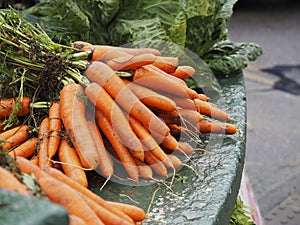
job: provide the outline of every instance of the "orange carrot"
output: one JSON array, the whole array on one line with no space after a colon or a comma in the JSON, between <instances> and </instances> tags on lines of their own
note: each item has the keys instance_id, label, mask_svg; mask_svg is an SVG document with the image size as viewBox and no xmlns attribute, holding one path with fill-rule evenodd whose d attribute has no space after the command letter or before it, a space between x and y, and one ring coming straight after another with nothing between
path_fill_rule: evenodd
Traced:
<instances>
[{"instance_id":1,"label":"orange carrot","mask_svg":"<svg viewBox=\"0 0 300 225\"><path fill-rule=\"evenodd\" d=\"M124 81L132 92L140 99L140 101L150 108L153 108L157 110L166 111L172 111L176 110L176 104L174 101L167 97L160 94L150 89L132 82L124 80Z\"/></svg>"},{"instance_id":2,"label":"orange carrot","mask_svg":"<svg viewBox=\"0 0 300 225\"><path fill-rule=\"evenodd\" d=\"M98 167L99 158L99 154L89 129L85 115L85 108L86 110L84 92L81 84L71 83L64 86L60 94L61 117L65 128L76 151L79 156L82 165L86 168L94 169Z\"/></svg>"},{"instance_id":3,"label":"orange carrot","mask_svg":"<svg viewBox=\"0 0 300 225\"><path fill-rule=\"evenodd\" d=\"M149 151L162 162L163 162L165 166L169 168L173 168L173 165L171 161L160 147L149 131L138 121L134 118L130 116L129 117L129 122L134 131L137 135L145 147L145 151Z\"/></svg>"},{"instance_id":4,"label":"orange carrot","mask_svg":"<svg viewBox=\"0 0 300 225\"><path fill-rule=\"evenodd\" d=\"M18 126L7 130L0 134L0 138L6 139L6 140L13 136L14 135L19 131L25 130L29 130L29 127L26 125L20 125L22 126Z\"/></svg>"},{"instance_id":5,"label":"orange carrot","mask_svg":"<svg viewBox=\"0 0 300 225\"><path fill-rule=\"evenodd\" d=\"M60 114L60 106L58 102L52 102L52 103L49 109L49 132L50 130L48 145L48 156L51 160L56 153L58 149L60 142L60 132L62 128L62 124Z\"/></svg>"},{"instance_id":6,"label":"orange carrot","mask_svg":"<svg viewBox=\"0 0 300 225\"><path fill-rule=\"evenodd\" d=\"M153 136L160 145L169 150L172 151L176 150L178 146L178 141L170 134L165 137L162 137L158 134L154 132L152 134Z\"/></svg>"},{"instance_id":7,"label":"orange carrot","mask_svg":"<svg viewBox=\"0 0 300 225\"><path fill-rule=\"evenodd\" d=\"M87 177L85 171L81 168L82 166L80 162L80 160L77 153L75 149L70 146L67 141L63 139L60 144L58 152L59 161L62 162L62 166L63 170L66 175L82 185L86 187L88 186L88 182Z\"/></svg>"},{"instance_id":8,"label":"orange carrot","mask_svg":"<svg viewBox=\"0 0 300 225\"><path fill-rule=\"evenodd\" d=\"M16 176L11 172L7 170L0 166L0 180L1 180L0 184L0 188L16 192L22 195L29 195L29 193L26 186L18 180Z\"/></svg>"},{"instance_id":9,"label":"orange carrot","mask_svg":"<svg viewBox=\"0 0 300 225\"><path fill-rule=\"evenodd\" d=\"M88 225L83 219L78 217L78 216L73 215L69 215L69 225Z\"/></svg>"},{"instance_id":10,"label":"orange carrot","mask_svg":"<svg viewBox=\"0 0 300 225\"><path fill-rule=\"evenodd\" d=\"M45 118L44 118L40 124L39 132L38 137L39 140L38 145L39 168L50 167L52 166L52 164L48 157L48 152L49 134L49 118L47 117Z\"/></svg>"},{"instance_id":11,"label":"orange carrot","mask_svg":"<svg viewBox=\"0 0 300 225\"><path fill-rule=\"evenodd\" d=\"M195 72L195 69L193 67L185 65L181 66L178 66L174 72L170 73L171 75L181 79L185 79L193 76Z\"/></svg>"},{"instance_id":12,"label":"orange carrot","mask_svg":"<svg viewBox=\"0 0 300 225\"><path fill-rule=\"evenodd\" d=\"M113 46L101 45L89 45L85 44L85 46L80 50L85 51L92 51L91 57L91 61L100 61L107 62L108 60L120 57L126 56L130 56L132 54L129 54Z\"/></svg>"},{"instance_id":13,"label":"orange carrot","mask_svg":"<svg viewBox=\"0 0 300 225\"><path fill-rule=\"evenodd\" d=\"M159 52L157 49L151 48L137 48L121 47L116 47L121 50L122 50L122 51L132 55L136 55L145 54L149 53L154 55L157 56L161 56L160 50Z\"/></svg>"},{"instance_id":14,"label":"orange carrot","mask_svg":"<svg viewBox=\"0 0 300 225\"><path fill-rule=\"evenodd\" d=\"M198 99L204 101L209 101L210 99L207 95L199 93L198 95Z\"/></svg>"},{"instance_id":15,"label":"orange carrot","mask_svg":"<svg viewBox=\"0 0 300 225\"><path fill-rule=\"evenodd\" d=\"M133 56L132 55L124 56L119 57L108 60L106 63L112 70L134 70L138 68L139 67L153 63L156 59L156 56L152 54L146 53L145 54L141 54Z\"/></svg>"},{"instance_id":16,"label":"orange carrot","mask_svg":"<svg viewBox=\"0 0 300 225\"><path fill-rule=\"evenodd\" d=\"M116 215L127 220L127 221L132 222L132 219L126 215L126 214L119 210L114 207L112 207L103 199L102 198L83 186L76 182L70 178L64 175L63 173L56 169L50 168L46 168L46 170L47 174L68 185L77 191L86 196L94 201L98 204L102 206Z\"/></svg>"},{"instance_id":17,"label":"orange carrot","mask_svg":"<svg viewBox=\"0 0 300 225\"><path fill-rule=\"evenodd\" d=\"M177 107L184 109L196 110L197 112L197 108L195 104L194 100L188 97L180 97L169 94L165 94L165 95L171 99L176 103ZM165 93L161 93L163 94Z\"/></svg>"},{"instance_id":18,"label":"orange carrot","mask_svg":"<svg viewBox=\"0 0 300 225\"><path fill-rule=\"evenodd\" d=\"M125 213L130 217L136 222L140 222L146 219L146 215L144 211L139 207L129 204L119 202L107 201L109 204L117 208Z\"/></svg>"},{"instance_id":19,"label":"orange carrot","mask_svg":"<svg viewBox=\"0 0 300 225\"><path fill-rule=\"evenodd\" d=\"M161 73L164 71L158 71L158 69L151 65L147 65L137 69L134 74L133 79L135 83L157 90L163 91L173 95L188 98L197 98L198 94L193 90L187 87L183 81L165 73L165 74ZM174 79L176 78L177 80Z\"/></svg>"},{"instance_id":20,"label":"orange carrot","mask_svg":"<svg viewBox=\"0 0 300 225\"><path fill-rule=\"evenodd\" d=\"M11 157L21 156L26 158L30 158L36 151L37 146L38 142L38 138L32 137L34 138L31 138L8 153Z\"/></svg>"},{"instance_id":21,"label":"orange carrot","mask_svg":"<svg viewBox=\"0 0 300 225\"><path fill-rule=\"evenodd\" d=\"M116 225L120 224L129 225L133 224L133 223L126 220L115 215L111 212L102 206L98 204L91 199L84 195L79 193L80 195L83 199L88 205L105 224ZM113 206L111 206L115 208L117 207ZM119 210L121 211L120 208Z\"/></svg>"},{"instance_id":22,"label":"orange carrot","mask_svg":"<svg viewBox=\"0 0 300 225\"><path fill-rule=\"evenodd\" d=\"M1 99L0 102L0 117L8 117L11 113L13 109L16 105L16 98L10 98L8 99ZM17 116L25 116L30 114L30 106L31 98L23 96L21 99L20 104L20 108L17 113Z\"/></svg>"},{"instance_id":23,"label":"orange carrot","mask_svg":"<svg viewBox=\"0 0 300 225\"><path fill-rule=\"evenodd\" d=\"M144 156L145 154L145 161L153 170L156 174L160 176L167 177L168 175L167 170L164 164L153 154L149 151L145 151Z\"/></svg>"},{"instance_id":24,"label":"orange carrot","mask_svg":"<svg viewBox=\"0 0 300 225\"><path fill-rule=\"evenodd\" d=\"M100 131L97 125L93 122L89 120L88 119L88 124L95 143L97 147L97 149L99 153L99 167L100 171L99 171L104 177L108 178L112 176L114 172L113 163L111 157L105 147L104 144Z\"/></svg>"},{"instance_id":25,"label":"orange carrot","mask_svg":"<svg viewBox=\"0 0 300 225\"><path fill-rule=\"evenodd\" d=\"M83 186L69 177L68 177L60 171L56 169L50 167L43 170L25 158L21 157L16 157L16 161L21 171L24 173L30 174L33 173L37 179L39 179L50 176L63 183L67 185L81 194L86 196L94 201L99 205L100 205L112 213L130 222L134 221L128 216L124 213L118 209L110 205L103 199L87 188Z\"/></svg>"},{"instance_id":26,"label":"orange carrot","mask_svg":"<svg viewBox=\"0 0 300 225\"><path fill-rule=\"evenodd\" d=\"M147 107L143 104L133 92L129 89L121 78L112 70L105 64L100 62L94 62L87 68L86 73L89 79L96 82L104 88L112 97L115 101L131 115L143 123L148 128L164 135L169 134L169 129L164 122L163 122Z\"/></svg>"},{"instance_id":27,"label":"orange carrot","mask_svg":"<svg viewBox=\"0 0 300 225\"><path fill-rule=\"evenodd\" d=\"M181 135L184 131L182 128L183 128L182 126L176 123L169 123L168 125L170 129L171 134L176 137Z\"/></svg>"},{"instance_id":28,"label":"orange carrot","mask_svg":"<svg viewBox=\"0 0 300 225\"><path fill-rule=\"evenodd\" d=\"M139 174L142 178L147 180L149 179L153 179L153 173L151 167L143 162L137 159L134 159L136 164L138 168Z\"/></svg>"},{"instance_id":29,"label":"orange carrot","mask_svg":"<svg viewBox=\"0 0 300 225\"><path fill-rule=\"evenodd\" d=\"M152 65L153 65L158 68L162 70L167 73L171 73L175 72L177 67L178 67L179 61L180 60L176 57L172 57L158 56L155 60Z\"/></svg>"},{"instance_id":30,"label":"orange carrot","mask_svg":"<svg viewBox=\"0 0 300 225\"><path fill-rule=\"evenodd\" d=\"M173 154L168 154L169 159L171 160L173 165L175 169L178 169L182 166L182 162L178 157Z\"/></svg>"},{"instance_id":31,"label":"orange carrot","mask_svg":"<svg viewBox=\"0 0 300 225\"><path fill-rule=\"evenodd\" d=\"M187 142L183 142L179 141L178 144L178 149L175 151L178 152L178 151L183 153L187 155L193 154L192 153L194 150L192 146L188 143Z\"/></svg>"},{"instance_id":32,"label":"orange carrot","mask_svg":"<svg viewBox=\"0 0 300 225\"><path fill-rule=\"evenodd\" d=\"M34 175L37 179L42 177L46 177L49 176L45 171L41 169L38 165L33 162L32 161L20 156L16 156L15 159L18 165L21 172L28 174L34 174ZM36 156L35 158L37 158Z\"/></svg>"},{"instance_id":33,"label":"orange carrot","mask_svg":"<svg viewBox=\"0 0 300 225\"><path fill-rule=\"evenodd\" d=\"M189 123L186 125L190 125L197 126L198 123L203 120L203 116L197 111L188 109L179 109L179 112L183 125L185 121L186 122Z\"/></svg>"},{"instance_id":34,"label":"orange carrot","mask_svg":"<svg viewBox=\"0 0 300 225\"><path fill-rule=\"evenodd\" d=\"M31 162L37 166L39 165L39 160L37 155L33 157L30 159L30 163Z\"/></svg>"},{"instance_id":35,"label":"orange carrot","mask_svg":"<svg viewBox=\"0 0 300 225\"><path fill-rule=\"evenodd\" d=\"M234 134L237 132L237 128L235 125L228 123L224 123L212 121L201 121L199 124L199 131L202 133L211 133L228 134Z\"/></svg>"},{"instance_id":36,"label":"orange carrot","mask_svg":"<svg viewBox=\"0 0 300 225\"><path fill-rule=\"evenodd\" d=\"M5 150L9 150L18 145L22 143L28 139L29 135L29 130L28 126L24 126L22 127L16 131L16 133L7 139L5 144L1 147Z\"/></svg>"},{"instance_id":37,"label":"orange carrot","mask_svg":"<svg viewBox=\"0 0 300 225\"><path fill-rule=\"evenodd\" d=\"M224 111L216 107L212 106L209 102L203 101L199 99L194 99L194 102L196 106L198 111L202 114L206 115L219 120L229 120L229 115Z\"/></svg>"},{"instance_id":38,"label":"orange carrot","mask_svg":"<svg viewBox=\"0 0 300 225\"><path fill-rule=\"evenodd\" d=\"M76 216L84 220L87 224L92 225L100 225L104 224L98 217L95 213L82 198L78 195L77 191L76 191L69 186L58 180L54 178L50 177L44 177L37 180L42 190L48 197L52 202L59 204L65 207L68 213Z\"/></svg>"},{"instance_id":39,"label":"orange carrot","mask_svg":"<svg viewBox=\"0 0 300 225\"><path fill-rule=\"evenodd\" d=\"M123 112L113 99L110 96L101 86L96 83L91 83L86 87L85 92L89 99L96 107L100 111L101 111L111 124L122 144L123 144L133 151L139 159L143 160L143 154L142 145L131 128L128 121Z\"/></svg>"},{"instance_id":40,"label":"orange carrot","mask_svg":"<svg viewBox=\"0 0 300 225\"><path fill-rule=\"evenodd\" d=\"M138 181L138 170L134 160L127 147L121 143L116 133L111 124L102 113L98 110L97 109L95 114L96 116L97 122L101 130L104 134L112 146L119 159L122 163L130 178L136 181Z\"/></svg>"},{"instance_id":41,"label":"orange carrot","mask_svg":"<svg viewBox=\"0 0 300 225\"><path fill-rule=\"evenodd\" d=\"M152 76L154 76L154 75L158 77L165 77L170 80L177 83L177 84L182 86L182 87L186 88L188 87L187 84L183 80L171 75L168 73L157 67L152 64L153 65L147 65L145 66L147 70L149 70L152 74L153 72ZM191 92L192 96L193 94L195 98L196 96L196 94ZM191 91L192 90L187 90L187 92Z\"/></svg>"}]
</instances>

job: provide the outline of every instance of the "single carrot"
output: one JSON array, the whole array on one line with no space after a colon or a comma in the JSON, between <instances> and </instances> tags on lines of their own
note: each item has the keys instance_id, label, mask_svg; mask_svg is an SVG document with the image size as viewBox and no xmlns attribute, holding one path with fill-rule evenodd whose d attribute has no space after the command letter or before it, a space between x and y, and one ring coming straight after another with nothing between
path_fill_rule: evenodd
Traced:
<instances>
[{"instance_id":1,"label":"single carrot","mask_svg":"<svg viewBox=\"0 0 300 225\"><path fill-rule=\"evenodd\" d=\"M130 178L136 181L138 181L138 170L134 160L127 147L121 143L116 133L111 124L103 114L98 110L96 110L95 117L96 115L97 123L101 130L108 140L112 146L115 152L119 159L122 163L126 171Z\"/></svg>"},{"instance_id":2,"label":"single carrot","mask_svg":"<svg viewBox=\"0 0 300 225\"><path fill-rule=\"evenodd\" d=\"M99 165L97 169L99 168L100 170L101 175L102 175L107 178L110 178L113 174L114 173L113 162L110 155L106 149L99 129L95 123L89 120L87 121L91 132L92 137L93 136L95 144L96 144L99 155Z\"/></svg>"},{"instance_id":3,"label":"single carrot","mask_svg":"<svg viewBox=\"0 0 300 225\"><path fill-rule=\"evenodd\" d=\"M172 111L176 110L176 104L174 101L167 97L160 94L159 93L152 90L143 86L139 85L134 82L129 82L131 81L124 80L124 81L132 92L140 99L140 101L150 108L154 108L155 110L168 111Z\"/></svg>"},{"instance_id":4,"label":"single carrot","mask_svg":"<svg viewBox=\"0 0 300 225\"><path fill-rule=\"evenodd\" d=\"M133 220L124 213L116 208L115 207L111 207L104 199L94 193L90 190L81 185L70 178L64 175L63 173L56 169L50 168L46 168L46 173L60 181L68 185L77 191L86 196L94 201L98 204L102 206L116 215L127 220L127 221L132 222Z\"/></svg>"},{"instance_id":5,"label":"single carrot","mask_svg":"<svg viewBox=\"0 0 300 225\"><path fill-rule=\"evenodd\" d=\"M25 130L29 130L29 129L28 125L21 125L16 127L15 127L7 130L0 134L0 138L6 139L6 140L10 138L10 137L14 135L19 131Z\"/></svg>"},{"instance_id":6,"label":"single carrot","mask_svg":"<svg viewBox=\"0 0 300 225\"><path fill-rule=\"evenodd\" d=\"M63 139L62 138L58 151L58 157L60 162L62 162L62 166L63 170L66 175L82 185L86 187L88 186L88 182L86 174L82 167L79 157L75 149L69 145L67 141Z\"/></svg>"},{"instance_id":7,"label":"single carrot","mask_svg":"<svg viewBox=\"0 0 300 225\"><path fill-rule=\"evenodd\" d=\"M212 106L209 102L203 101L199 99L194 99L194 102L196 106L198 111L202 114L206 115L212 118L220 120L229 120L229 115L224 111L216 107Z\"/></svg>"},{"instance_id":8,"label":"single carrot","mask_svg":"<svg viewBox=\"0 0 300 225\"><path fill-rule=\"evenodd\" d=\"M89 99L96 107L100 111L101 111L111 124L122 144L123 144L134 152L135 156L142 160L143 160L143 152L142 145L130 126L128 121L123 112L120 108L116 103L106 91L106 90L96 83L91 83L86 87L85 92Z\"/></svg>"},{"instance_id":9,"label":"single carrot","mask_svg":"<svg viewBox=\"0 0 300 225\"><path fill-rule=\"evenodd\" d=\"M134 70L138 68L139 67L153 63L156 59L158 57L152 54L146 53L144 54L123 56L111 59L106 62L106 64L113 70L117 70L115 71L122 70Z\"/></svg>"},{"instance_id":10,"label":"single carrot","mask_svg":"<svg viewBox=\"0 0 300 225\"><path fill-rule=\"evenodd\" d=\"M93 62L86 70L87 77L91 80L98 83L100 85L110 94L115 101L131 115L143 123L148 128L162 134L162 135L166 135L169 133L169 129L164 122L163 122L147 107L143 104L133 92L129 89L121 78L111 69L105 64L100 62Z\"/></svg>"},{"instance_id":11,"label":"single carrot","mask_svg":"<svg viewBox=\"0 0 300 225\"><path fill-rule=\"evenodd\" d=\"M5 144L1 147L5 150L9 150L13 148L27 140L29 136L29 130L28 126L24 126L22 127L16 131L16 133L7 139Z\"/></svg>"},{"instance_id":12,"label":"single carrot","mask_svg":"<svg viewBox=\"0 0 300 225\"><path fill-rule=\"evenodd\" d=\"M145 154L145 161L153 170L156 174L163 177L167 177L168 175L167 169L163 163L153 154L149 151L145 151L144 156Z\"/></svg>"},{"instance_id":13,"label":"single carrot","mask_svg":"<svg viewBox=\"0 0 300 225\"><path fill-rule=\"evenodd\" d=\"M175 169L179 169L182 165L182 161L176 156L173 154L169 154L167 155L172 162L173 165Z\"/></svg>"},{"instance_id":14,"label":"single carrot","mask_svg":"<svg viewBox=\"0 0 300 225\"><path fill-rule=\"evenodd\" d=\"M84 220L87 224L92 225L100 225L104 224L98 217L96 214L88 205L78 194L74 189L60 181L52 177L45 177L38 179L38 183L43 191L48 197L52 202L59 204L65 207L69 214L75 215Z\"/></svg>"},{"instance_id":15,"label":"single carrot","mask_svg":"<svg viewBox=\"0 0 300 225\"><path fill-rule=\"evenodd\" d=\"M146 215L144 211L141 208L134 205L123 203L121 202L107 201L109 204L117 208L125 213L130 217L136 222L140 222L146 219Z\"/></svg>"},{"instance_id":16,"label":"single carrot","mask_svg":"<svg viewBox=\"0 0 300 225\"><path fill-rule=\"evenodd\" d=\"M16 106L16 98L9 98L7 99L1 99L0 102L0 117L8 117ZM19 109L17 112L17 116L25 116L30 114L30 106L31 98L23 96L20 101Z\"/></svg>"},{"instance_id":17,"label":"single carrot","mask_svg":"<svg viewBox=\"0 0 300 225\"><path fill-rule=\"evenodd\" d=\"M11 157L21 156L27 158L31 158L29 157L33 156L37 149L38 139L38 138L33 137L31 138L8 153Z\"/></svg>"},{"instance_id":18,"label":"single carrot","mask_svg":"<svg viewBox=\"0 0 300 225\"><path fill-rule=\"evenodd\" d=\"M26 186L18 180L16 176L11 172L4 168L0 166L0 181L1 179L0 185L0 189L4 189L16 192L22 195L29 195L29 191L28 191Z\"/></svg>"},{"instance_id":19,"label":"single carrot","mask_svg":"<svg viewBox=\"0 0 300 225\"><path fill-rule=\"evenodd\" d=\"M69 225L89 225L81 218L80 218L77 216L70 214L69 215Z\"/></svg>"},{"instance_id":20,"label":"single carrot","mask_svg":"<svg viewBox=\"0 0 300 225\"><path fill-rule=\"evenodd\" d=\"M195 72L195 69L193 67L185 65L181 65L183 66L178 66L174 72L170 73L170 75L174 76L181 79L185 79L193 76Z\"/></svg>"},{"instance_id":21,"label":"single carrot","mask_svg":"<svg viewBox=\"0 0 300 225\"><path fill-rule=\"evenodd\" d=\"M61 118L65 128L76 151L79 156L82 165L86 168L94 169L98 167L99 159L99 154L89 129L85 115L85 108L86 110L85 101L86 97L84 95L83 87L79 84L71 83L64 86L60 94Z\"/></svg>"},{"instance_id":22,"label":"single carrot","mask_svg":"<svg viewBox=\"0 0 300 225\"><path fill-rule=\"evenodd\" d=\"M138 48L122 47L116 47L118 48L124 52L125 52L132 55L137 55L149 53L154 55L157 56L161 56L161 52L156 49L152 48Z\"/></svg>"},{"instance_id":23,"label":"single carrot","mask_svg":"<svg viewBox=\"0 0 300 225\"><path fill-rule=\"evenodd\" d=\"M171 134L175 137L177 137L181 135L183 133L182 126L177 123L169 123L168 125L170 129Z\"/></svg>"},{"instance_id":24,"label":"single carrot","mask_svg":"<svg viewBox=\"0 0 300 225\"><path fill-rule=\"evenodd\" d=\"M39 141L38 142L38 148L39 168L50 167L52 166L52 164L48 157L48 152L49 134L49 118L47 117L45 118L44 118L40 124L38 136Z\"/></svg>"},{"instance_id":25,"label":"single carrot","mask_svg":"<svg viewBox=\"0 0 300 225\"><path fill-rule=\"evenodd\" d=\"M198 99L204 101L209 101L210 99L208 96L202 93L199 93L198 95Z\"/></svg>"},{"instance_id":26,"label":"single carrot","mask_svg":"<svg viewBox=\"0 0 300 225\"><path fill-rule=\"evenodd\" d=\"M199 124L199 131L202 133L210 133L227 134L235 134L237 131L237 127L234 125L229 123L225 123L212 121L201 121Z\"/></svg>"},{"instance_id":27,"label":"single carrot","mask_svg":"<svg viewBox=\"0 0 300 225\"><path fill-rule=\"evenodd\" d=\"M158 134L154 132L152 134L155 139L160 146L162 146L167 149L171 151L173 151L177 149L178 145L178 141L170 134L164 137L163 137Z\"/></svg>"},{"instance_id":28,"label":"single carrot","mask_svg":"<svg viewBox=\"0 0 300 225\"><path fill-rule=\"evenodd\" d=\"M62 127L62 123L60 115L60 107L59 102L52 102L49 109L49 131L48 152L48 156L51 160L56 153L59 147L61 136L60 138L60 134Z\"/></svg>"},{"instance_id":29,"label":"single carrot","mask_svg":"<svg viewBox=\"0 0 300 225\"><path fill-rule=\"evenodd\" d=\"M85 46L80 50L85 51L92 51L91 56L91 61L100 61L107 62L108 60L120 57L126 56L130 56L132 54L129 54L113 46L103 45L89 45L85 44Z\"/></svg>"},{"instance_id":30,"label":"single carrot","mask_svg":"<svg viewBox=\"0 0 300 225\"><path fill-rule=\"evenodd\" d=\"M133 78L134 82L152 89L157 90L163 91L175 96L178 96L186 98L196 98L198 93L183 84L173 79L177 77L167 76L161 73L163 72L157 71L158 69L151 65L146 65L135 70ZM185 82L179 79L177 79L183 82Z\"/></svg>"},{"instance_id":31,"label":"single carrot","mask_svg":"<svg viewBox=\"0 0 300 225\"><path fill-rule=\"evenodd\" d=\"M155 60L152 65L153 65L158 68L162 70L167 73L171 73L175 72L177 67L178 67L179 61L180 60L176 57L175 57L157 56Z\"/></svg>"},{"instance_id":32,"label":"single carrot","mask_svg":"<svg viewBox=\"0 0 300 225\"><path fill-rule=\"evenodd\" d=\"M30 163L31 162L37 166L39 165L39 160L37 155L35 156L34 156L30 159Z\"/></svg>"},{"instance_id":33,"label":"single carrot","mask_svg":"<svg viewBox=\"0 0 300 225\"><path fill-rule=\"evenodd\" d=\"M148 130L138 121L134 118L130 116L129 117L129 122L134 131L137 135L141 141L144 145L145 149L145 151L149 151L162 162L163 162L165 166L169 168L173 168L173 165L171 161L160 147L159 145Z\"/></svg>"},{"instance_id":34,"label":"single carrot","mask_svg":"<svg viewBox=\"0 0 300 225\"><path fill-rule=\"evenodd\" d=\"M170 80L175 82L179 85L180 85L185 88L187 88L188 87L186 83L183 80L171 75L168 73L159 68L152 64L153 65L147 65L145 66L147 70L149 70L152 74L153 72L152 76L154 76L154 75L158 77L165 77ZM195 93L191 93L195 96L196 98L196 94ZM191 90L187 90L188 93Z\"/></svg>"},{"instance_id":35,"label":"single carrot","mask_svg":"<svg viewBox=\"0 0 300 225\"><path fill-rule=\"evenodd\" d=\"M28 174L34 174L34 176L38 179L42 177L46 177L49 176L46 172L39 167L37 163L36 165L32 160L29 160L23 157L19 156L15 157L16 162L18 165L21 172ZM34 157L37 158L39 157Z\"/></svg>"},{"instance_id":36,"label":"single carrot","mask_svg":"<svg viewBox=\"0 0 300 225\"><path fill-rule=\"evenodd\" d=\"M192 146L187 142L185 142L179 141L178 144L178 149L175 151L178 152L178 151L187 155L188 155L192 154L194 150Z\"/></svg>"},{"instance_id":37,"label":"single carrot","mask_svg":"<svg viewBox=\"0 0 300 225\"><path fill-rule=\"evenodd\" d=\"M133 223L126 220L115 215L111 212L102 206L98 204L91 199L84 195L79 193L82 198L87 204L96 214L101 220L105 224L116 225L121 224L128 225L132 225ZM117 207L113 206L111 206L115 208ZM119 210L121 211L120 208Z\"/></svg>"},{"instance_id":38,"label":"single carrot","mask_svg":"<svg viewBox=\"0 0 300 225\"><path fill-rule=\"evenodd\" d=\"M151 167L143 162L137 159L134 159L136 164L138 168L139 174L142 178L147 180L152 179L153 179L153 173Z\"/></svg>"},{"instance_id":39,"label":"single carrot","mask_svg":"<svg viewBox=\"0 0 300 225\"><path fill-rule=\"evenodd\" d=\"M203 116L197 111L196 110L184 109L179 109L179 113L181 118L182 123L185 124L185 122L189 123L187 125L197 126L198 123L203 120Z\"/></svg>"},{"instance_id":40,"label":"single carrot","mask_svg":"<svg viewBox=\"0 0 300 225\"><path fill-rule=\"evenodd\" d=\"M176 103L177 107L184 109L196 110L197 112L197 108L195 104L194 100L188 97L183 97L175 96L171 94L165 93L160 93L164 95L165 95L171 99Z\"/></svg>"}]
</instances>

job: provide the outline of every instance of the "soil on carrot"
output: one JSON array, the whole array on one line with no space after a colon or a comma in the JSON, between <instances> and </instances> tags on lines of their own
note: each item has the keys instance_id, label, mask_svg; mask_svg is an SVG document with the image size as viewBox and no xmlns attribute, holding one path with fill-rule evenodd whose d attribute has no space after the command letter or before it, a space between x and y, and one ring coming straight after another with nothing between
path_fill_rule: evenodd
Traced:
<instances>
[{"instance_id":1,"label":"soil on carrot","mask_svg":"<svg viewBox=\"0 0 300 225\"><path fill-rule=\"evenodd\" d=\"M3 148L2 147L5 142L5 140L4 139L0 139L0 166L8 170L14 174L19 178L21 177L21 173L16 163L13 158L10 157L7 153L7 151L3 150Z\"/></svg>"}]
</instances>

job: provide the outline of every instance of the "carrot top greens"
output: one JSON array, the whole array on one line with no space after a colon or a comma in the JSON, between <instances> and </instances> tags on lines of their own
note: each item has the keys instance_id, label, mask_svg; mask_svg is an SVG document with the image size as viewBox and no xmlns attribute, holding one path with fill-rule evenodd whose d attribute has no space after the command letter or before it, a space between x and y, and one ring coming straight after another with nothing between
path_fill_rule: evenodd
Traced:
<instances>
[{"instance_id":1,"label":"carrot top greens","mask_svg":"<svg viewBox=\"0 0 300 225\"><path fill-rule=\"evenodd\" d=\"M58 96L64 82L67 78L79 79L80 71L77 67L79 60L87 58L85 53L75 55L76 50L69 46L56 43L37 25L33 25L25 20L20 13L12 9L5 9L0 11L0 66L0 76L1 80L0 89L0 98L15 97L25 94L30 97L37 97L37 100L50 101Z\"/></svg>"}]
</instances>

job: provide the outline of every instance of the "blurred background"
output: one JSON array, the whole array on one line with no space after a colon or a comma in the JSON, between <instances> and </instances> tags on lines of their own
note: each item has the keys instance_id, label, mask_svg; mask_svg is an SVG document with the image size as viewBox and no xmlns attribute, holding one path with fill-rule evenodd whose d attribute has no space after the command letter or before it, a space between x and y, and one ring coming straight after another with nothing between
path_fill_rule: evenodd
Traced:
<instances>
[{"instance_id":1,"label":"blurred background","mask_svg":"<svg viewBox=\"0 0 300 225\"><path fill-rule=\"evenodd\" d=\"M233 16L229 22L228 29L231 40L239 42L253 42L259 44L263 49L263 54L255 62L250 64L244 71L247 95L247 113L248 121L246 157L245 166L251 184L266 224L300 224L300 148L299 144L300 136L300 43L300 6L299 1L277 0L239 0L235 6Z\"/></svg>"}]
</instances>

